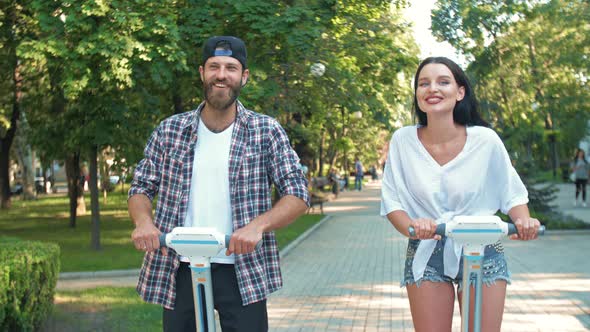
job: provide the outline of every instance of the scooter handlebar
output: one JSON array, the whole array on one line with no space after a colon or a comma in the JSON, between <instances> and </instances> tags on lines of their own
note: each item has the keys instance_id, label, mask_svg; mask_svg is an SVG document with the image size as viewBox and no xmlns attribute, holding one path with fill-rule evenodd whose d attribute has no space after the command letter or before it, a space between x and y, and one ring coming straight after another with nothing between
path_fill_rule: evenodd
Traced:
<instances>
[{"instance_id":1,"label":"scooter handlebar","mask_svg":"<svg viewBox=\"0 0 590 332\"><path fill-rule=\"evenodd\" d=\"M515 225L511 223L508 223L508 235L518 234L516 233L518 233L517 229ZM546 229L544 225L541 225L538 230L538 235L544 235Z\"/></svg>"},{"instance_id":2,"label":"scooter handlebar","mask_svg":"<svg viewBox=\"0 0 590 332\"><path fill-rule=\"evenodd\" d=\"M160 233L159 240L159 246L160 248L168 246L166 244L166 237L168 233L162 233L161 235Z\"/></svg>"},{"instance_id":3,"label":"scooter handlebar","mask_svg":"<svg viewBox=\"0 0 590 332\"><path fill-rule=\"evenodd\" d=\"M438 224L435 233L438 235L444 236L446 232L446 224ZM517 234L517 229L515 225L511 223L507 223L508 225L508 233L507 235ZM415 237L416 236L415 229L411 226L409 226L408 230L411 237ZM538 235L544 235L546 229L544 225L541 225L538 231Z\"/></svg>"},{"instance_id":4,"label":"scooter handlebar","mask_svg":"<svg viewBox=\"0 0 590 332\"><path fill-rule=\"evenodd\" d=\"M226 249L229 248L230 241L231 237L231 235L225 235L225 241ZM257 250L261 248L263 243L263 240L260 240L256 245L255 250Z\"/></svg>"},{"instance_id":5,"label":"scooter handlebar","mask_svg":"<svg viewBox=\"0 0 590 332\"><path fill-rule=\"evenodd\" d=\"M170 233L161 233L159 237L159 241L160 247L166 247L166 236ZM226 234L225 237L225 245L226 249L229 248L229 247L231 236ZM263 242L261 239L257 244L255 248L255 250L256 250L260 249L263 243Z\"/></svg>"},{"instance_id":6,"label":"scooter handlebar","mask_svg":"<svg viewBox=\"0 0 590 332\"><path fill-rule=\"evenodd\" d=\"M444 236L446 232L446 224L438 224L436 228L435 234L439 235ZM411 226L408 227L409 234L411 237L415 237L416 236L415 229Z\"/></svg>"}]
</instances>

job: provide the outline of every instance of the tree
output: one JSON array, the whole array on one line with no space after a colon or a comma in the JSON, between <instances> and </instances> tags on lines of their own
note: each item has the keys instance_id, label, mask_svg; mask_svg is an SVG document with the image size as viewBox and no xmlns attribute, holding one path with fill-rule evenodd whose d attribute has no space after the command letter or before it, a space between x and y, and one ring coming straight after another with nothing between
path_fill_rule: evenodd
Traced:
<instances>
[{"instance_id":1,"label":"tree","mask_svg":"<svg viewBox=\"0 0 590 332\"><path fill-rule=\"evenodd\" d=\"M92 219L93 225L92 247L100 249L99 235L99 215L96 165L97 151L107 146L125 146L130 133L139 130L135 125L144 125L145 121L134 121L134 117L142 119L153 112L133 113L142 106L138 101L150 91L134 90L134 68L142 74L160 78L160 83L167 77L171 78L170 70L182 65L182 54L176 44L178 34L176 29L174 13L168 4L156 4L138 0L124 3L116 2L109 3L86 1L76 6L71 6L66 3L38 1L34 2L44 36L31 47L43 54L47 62L46 69L56 92L52 103L60 107L58 114L39 114L40 119L55 116L51 124L61 133L61 140L57 142L44 135L44 131L37 130L37 142L50 141L60 145L71 157L72 171L68 172L71 203L79 175L79 157L86 157L90 160L91 170L90 178ZM37 122L38 128L43 128L43 124ZM157 41L165 38L163 44ZM148 63L155 68L150 69Z\"/></svg>"},{"instance_id":2,"label":"tree","mask_svg":"<svg viewBox=\"0 0 590 332\"><path fill-rule=\"evenodd\" d=\"M589 4L584 1L560 1L536 2L514 1L485 6L486 1L441 1L438 11L434 11L433 26L436 35L447 39L455 46L472 55L473 60L467 69L476 84L476 92L480 99L483 111L487 113L504 137L511 150L517 154L535 158L547 166L552 155L544 141L551 140L565 143L557 151L559 155L569 157L571 148L586 132L582 128L590 116L584 110L588 108L588 63L584 59L585 45L588 45L588 27L586 21L589 14ZM482 16L483 23L494 19L498 21L481 26L476 23L478 15ZM477 32L480 28L489 32L482 36ZM577 130L562 130L568 128Z\"/></svg>"},{"instance_id":3,"label":"tree","mask_svg":"<svg viewBox=\"0 0 590 332\"><path fill-rule=\"evenodd\" d=\"M257 0L201 2L190 1L148 2L144 0L118 1L81 1L74 6L65 1L30 0L26 7L35 21L36 36L20 46L21 53L28 62L26 68L35 75L35 87L27 97L31 102L26 110L31 127L29 140L44 159L53 158L66 160L68 175L71 225L75 227L75 209L82 194L79 189L80 163L88 160L91 167L91 204L93 227L93 247L99 249L99 210L95 161L99 151L114 149L117 167L132 167L141 157L146 138L160 120L172 114L195 108L202 99L198 90L202 88L197 69L201 62L202 43L212 35L237 35L247 41L252 79L240 98L250 109L276 117L286 129L302 160L311 164L320 159L332 165L341 158L345 165L351 153L365 153L375 159L374 144L384 139L380 132L402 116L402 108L412 94L403 78L412 73L417 62L417 48L405 31L407 25L401 21L399 10L407 1L368 1L305 0L266 2ZM326 64L328 68L325 77L317 78L309 74L309 66L317 61ZM362 118L353 117L354 112L362 112Z\"/></svg>"},{"instance_id":4,"label":"tree","mask_svg":"<svg viewBox=\"0 0 590 332\"><path fill-rule=\"evenodd\" d=\"M346 171L355 154L365 155L362 159L377 161L376 151L386 138L378 132L382 130L391 130L395 121L407 117L408 110L407 103L412 92L404 78L411 76L418 61L418 48L407 32L408 26L402 19L399 9L388 2L380 1L367 2L363 1L347 1L337 3L334 17L330 26L322 33L322 37L316 44L319 55L323 57L328 69L323 77L308 79L309 84L301 101L303 108L314 114L306 128L320 128L313 131L315 137L311 145L314 151L325 151L326 157L316 154L315 158L328 161L329 168L340 158L339 164ZM318 172L324 171L323 163L319 162ZM359 45L370 45L370 47L359 47Z\"/></svg>"},{"instance_id":5,"label":"tree","mask_svg":"<svg viewBox=\"0 0 590 332\"><path fill-rule=\"evenodd\" d=\"M0 108L0 159L0 209L10 208L9 158L10 150L16 134L22 106L23 90L22 63L18 53L18 49L21 43L33 33L29 23L32 19L27 7L28 1L13 1L3 1L0 10L0 42L2 46L0 65L0 70L2 77L2 87L4 92L1 98L2 104Z\"/></svg>"}]
</instances>

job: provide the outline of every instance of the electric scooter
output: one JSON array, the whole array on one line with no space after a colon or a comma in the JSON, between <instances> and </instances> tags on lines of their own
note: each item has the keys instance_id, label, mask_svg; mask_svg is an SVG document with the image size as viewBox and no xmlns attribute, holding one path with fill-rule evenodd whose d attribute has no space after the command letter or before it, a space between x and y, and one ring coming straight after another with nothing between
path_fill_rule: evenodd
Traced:
<instances>
[{"instance_id":1,"label":"electric scooter","mask_svg":"<svg viewBox=\"0 0 590 332\"><path fill-rule=\"evenodd\" d=\"M229 246L231 235L222 234L213 228L201 227L176 227L169 233L161 234L159 238L160 248L165 246L175 250L179 255L188 257L190 264L191 273L193 282L193 292L197 332L215 332L216 328L214 311L213 292L211 280L211 267L210 258L217 255L220 251L228 248ZM256 250L262 246L262 240L256 246Z\"/></svg>"},{"instance_id":2,"label":"electric scooter","mask_svg":"<svg viewBox=\"0 0 590 332\"><path fill-rule=\"evenodd\" d=\"M497 216L455 216L450 222L437 225L436 234L449 237L453 239L463 246L463 255L462 305L461 309L462 317L462 332L469 332L469 314L470 282L471 274L475 275L475 291L474 295L475 299L474 316L474 332L481 332L482 284L482 268L485 245L492 245L504 237L518 233L514 224L504 222ZM410 225L408 233L412 236L416 235L414 228ZM538 235L543 235L545 230L545 226L541 226L538 231Z\"/></svg>"}]
</instances>

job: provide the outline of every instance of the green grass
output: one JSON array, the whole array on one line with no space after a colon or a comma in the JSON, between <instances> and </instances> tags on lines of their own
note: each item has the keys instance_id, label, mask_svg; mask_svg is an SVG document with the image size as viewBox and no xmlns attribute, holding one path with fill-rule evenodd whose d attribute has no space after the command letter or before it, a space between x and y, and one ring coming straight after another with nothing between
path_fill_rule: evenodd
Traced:
<instances>
[{"instance_id":1,"label":"green grass","mask_svg":"<svg viewBox=\"0 0 590 332\"><path fill-rule=\"evenodd\" d=\"M317 214L307 214L301 216L293 223L286 227L279 230L275 232L278 244L280 249L282 249L288 245L292 241L308 229L320 221L324 216Z\"/></svg>"},{"instance_id":2,"label":"green grass","mask_svg":"<svg viewBox=\"0 0 590 332\"><path fill-rule=\"evenodd\" d=\"M106 205L100 200L101 243L102 249L97 252L90 247L91 226L90 215L90 197L85 197L88 215L77 218L77 228L69 228L68 200L67 196L41 196L37 201L23 201L19 199L14 199L12 209L2 210L0 216L0 232L1 236L57 243L61 249L61 272L125 269L139 268L143 257L143 253L135 250L131 242L130 236L134 226L128 216L126 200L126 193L121 193L119 185L116 191L109 194ZM277 237L281 248L285 246L296 237L312 225L318 222L323 216L319 215L304 215L291 225L277 232Z\"/></svg>"},{"instance_id":3,"label":"green grass","mask_svg":"<svg viewBox=\"0 0 590 332\"><path fill-rule=\"evenodd\" d=\"M539 172L534 176L537 181L550 183L559 183L563 182L561 175L561 171L557 169L557 173L555 178L554 178L552 170L545 170L541 171L537 171Z\"/></svg>"},{"instance_id":4,"label":"green grass","mask_svg":"<svg viewBox=\"0 0 590 332\"><path fill-rule=\"evenodd\" d=\"M133 288L127 288L102 287L77 291L58 291L55 296L53 312L42 328L41 332L58 331L74 331L78 332L91 331L132 331L151 332L162 331L162 306L144 303Z\"/></svg>"}]
</instances>

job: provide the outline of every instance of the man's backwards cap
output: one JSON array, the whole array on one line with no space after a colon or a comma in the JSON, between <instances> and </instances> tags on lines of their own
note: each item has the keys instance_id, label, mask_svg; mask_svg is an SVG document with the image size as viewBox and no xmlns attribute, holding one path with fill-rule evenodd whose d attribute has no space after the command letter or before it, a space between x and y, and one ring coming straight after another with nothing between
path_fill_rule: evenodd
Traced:
<instances>
[{"instance_id":1,"label":"man's backwards cap","mask_svg":"<svg viewBox=\"0 0 590 332\"><path fill-rule=\"evenodd\" d=\"M203 48L202 63L205 64L210 57L219 56L228 56L237 59L242 65L245 70L247 67L247 54L244 42L239 38L231 36L216 36L208 39L205 43Z\"/></svg>"}]
</instances>

